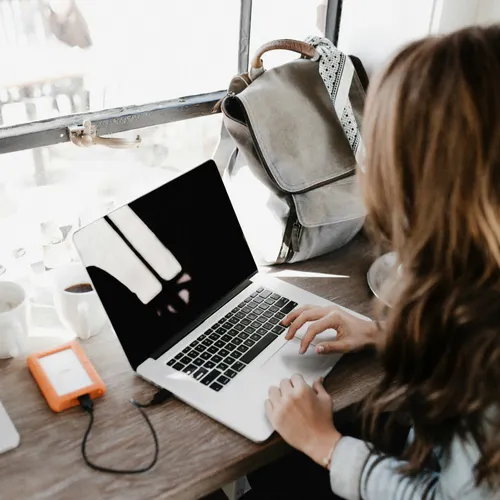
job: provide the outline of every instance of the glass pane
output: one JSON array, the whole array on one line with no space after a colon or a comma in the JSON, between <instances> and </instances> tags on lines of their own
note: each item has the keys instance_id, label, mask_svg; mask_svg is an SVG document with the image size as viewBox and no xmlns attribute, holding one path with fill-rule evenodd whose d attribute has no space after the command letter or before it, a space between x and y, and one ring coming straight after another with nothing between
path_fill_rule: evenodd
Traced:
<instances>
[{"instance_id":1,"label":"glass pane","mask_svg":"<svg viewBox=\"0 0 500 500\"><path fill-rule=\"evenodd\" d=\"M240 2L235 0L94 0L0 0L0 52L2 56L2 70L0 74L0 126L113 107L152 102L224 89L237 68Z\"/></svg>"},{"instance_id":2,"label":"glass pane","mask_svg":"<svg viewBox=\"0 0 500 500\"><path fill-rule=\"evenodd\" d=\"M327 0L275 0L271 2L267 0L253 0L252 22L250 52L250 58L262 44L275 39L284 38L303 40L309 35L323 36L325 30L326 10ZM264 54L264 64L267 69L284 63L298 57L295 53L283 51L274 51Z\"/></svg>"},{"instance_id":3,"label":"glass pane","mask_svg":"<svg viewBox=\"0 0 500 500\"><path fill-rule=\"evenodd\" d=\"M87 149L78 147L70 143L0 155L0 263L7 271L0 270L0 279L11 277L17 281L20 261L28 264L42 269L56 267L65 263L74 257L70 236L78 227L159 186L179 173L196 166L211 157L217 144L221 123L221 114L148 128L139 130L143 142L139 148L120 150L96 146Z\"/></svg>"}]
</instances>

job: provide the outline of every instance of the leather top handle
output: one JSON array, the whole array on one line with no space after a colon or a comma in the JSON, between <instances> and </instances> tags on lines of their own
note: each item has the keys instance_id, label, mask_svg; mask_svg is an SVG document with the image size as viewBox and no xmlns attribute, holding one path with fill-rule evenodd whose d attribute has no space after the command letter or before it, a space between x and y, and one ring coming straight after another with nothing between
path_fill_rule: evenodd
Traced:
<instances>
[{"instance_id":1,"label":"leather top handle","mask_svg":"<svg viewBox=\"0 0 500 500\"><path fill-rule=\"evenodd\" d=\"M258 69L262 68L263 63L261 58L264 53L273 50L289 50L298 53L307 58L314 59L318 57L318 55L314 47L306 42L289 39L279 39L277 40L271 41L261 46L257 51L250 64L251 68Z\"/></svg>"}]
</instances>

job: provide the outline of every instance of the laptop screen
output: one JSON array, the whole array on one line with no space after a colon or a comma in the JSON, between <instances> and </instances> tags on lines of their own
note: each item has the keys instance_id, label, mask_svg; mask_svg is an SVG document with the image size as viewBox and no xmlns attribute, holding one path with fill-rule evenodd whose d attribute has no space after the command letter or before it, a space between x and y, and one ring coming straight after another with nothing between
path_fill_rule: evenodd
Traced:
<instances>
[{"instance_id":1,"label":"laptop screen","mask_svg":"<svg viewBox=\"0 0 500 500\"><path fill-rule=\"evenodd\" d=\"M156 351L178 340L187 327L206 317L216 304L255 273L257 269L215 163L210 161L192 170L121 208L79 230L74 237L75 244L130 363L134 369Z\"/></svg>"}]
</instances>

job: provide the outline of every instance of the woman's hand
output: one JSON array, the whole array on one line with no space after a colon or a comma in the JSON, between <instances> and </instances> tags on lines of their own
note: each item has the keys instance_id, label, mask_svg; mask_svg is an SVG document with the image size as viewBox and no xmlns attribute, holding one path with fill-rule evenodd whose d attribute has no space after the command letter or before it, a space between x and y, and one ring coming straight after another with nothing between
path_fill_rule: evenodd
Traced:
<instances>
[{"instance_id":1,"label":"woman's hand","mask_svg":"<svg viewBox=\"0 0 500 500\"><path fill-rule=\"evenodd\" d=\"M270 387L269 392L269 398L265 404L267 416L274 428L283 438L290 445L302 452L321 465L325 465L325 460L329 457L342 435L334 428L332 410L332 399L323 387L321 379L315 382L312 388L307 385L301 375L293 375L290 380L286 379L281 382L280 387Z\"/></svg>"},{"instance_id":2,"label":"woman's hand","mask_svg":"<svg viewBox=\"0 0 500 500\"><path fill-rule=\"evenodd\" d=\"M310 306L303 306L291 312L283 319L282 324L290 327L285 338L290 341L299 329L307 322L312 322L301 342L300 352L305 353L313 339L319 334L328 329L334 329L338 332L335 340L321 343L316 346L316 353L345 353L360 350L366 347L375 345L375 340L378 330L374 322L361 319L346 312L335 306L324 307Z\"/></svg>"}]
</instances>

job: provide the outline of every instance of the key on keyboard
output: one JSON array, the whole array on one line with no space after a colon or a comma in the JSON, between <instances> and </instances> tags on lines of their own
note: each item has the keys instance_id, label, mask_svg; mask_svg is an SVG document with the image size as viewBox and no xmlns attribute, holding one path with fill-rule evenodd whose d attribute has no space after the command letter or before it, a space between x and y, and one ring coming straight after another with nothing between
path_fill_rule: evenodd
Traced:
<instances>
[{"instance_id":1,"label":"key on keyboard","mask_svg":"<svg viewBox=\"0 0 500 500\"><path fill-rule=\"evenodd\" d=\"M269 333L264 337L251 349L241 358L241 361L247 364L251 362L255 358L266 348L277 338L273 334Z\"/></svg>"}]
</instances>

